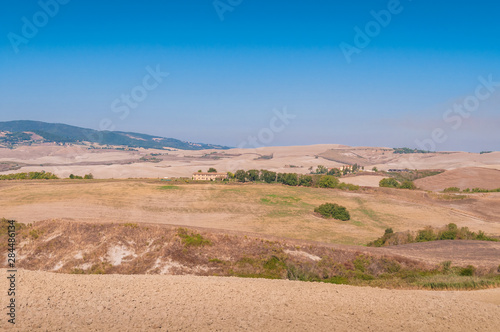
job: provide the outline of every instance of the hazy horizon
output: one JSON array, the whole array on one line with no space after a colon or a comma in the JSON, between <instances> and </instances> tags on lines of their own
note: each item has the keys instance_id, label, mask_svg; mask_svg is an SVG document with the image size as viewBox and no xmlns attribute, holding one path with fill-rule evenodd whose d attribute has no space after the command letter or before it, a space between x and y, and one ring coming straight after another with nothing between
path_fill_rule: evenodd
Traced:
<instances>
[{"instance_id":1,"label":"hazy horizon","mask_svg":"<svg viewBox=\"0 0 500 332\"><path fill-rule=\"evenodd\" d=\"M500 100L500 36L497 22L498 4L490 1L442 3L420 0L361 1L338 3L319 1L313 4L297 1L278 2L250 1L150 1L146 3L109 1L105 3L95 1L43 0L29 3L10 2L1 13L0 78L2 121L27 119L89 128L142 133L191 141L236 147L255 138L260 146L283 146L323 144L420 148L441 151L470 151L499 150Z\"/></svg>"}]
</instances>

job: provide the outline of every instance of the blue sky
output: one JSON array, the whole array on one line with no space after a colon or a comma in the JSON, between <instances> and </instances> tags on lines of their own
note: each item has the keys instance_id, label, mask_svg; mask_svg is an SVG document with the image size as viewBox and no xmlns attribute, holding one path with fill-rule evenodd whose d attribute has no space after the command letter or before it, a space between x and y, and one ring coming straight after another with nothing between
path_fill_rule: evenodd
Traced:
<instances>
[{"instance_id":1,"label":"blue sky","mask_svg":"<svg viewBox=\"0 0 500 332\"><path fill-rule=\"evenodd\" d=\"M38 1L6 1L0 14L0 120L28 119L69 124L97 129L112 128L116 130L140 132L192 141L236 146L271 129L276 109L296 116L270 138L258 140L258 145L299 145L323 143L336 143L359 146L422 147L440 150L500 150L500 27L498 23L499 3L494 1L456 1L452 4L427 0L355 1L262 1L258 0L104 1L60 0L59 8L54 7L55 0L41 0L42 7ZM169 74L158 82L147 80L151 89L144 90L144 78L157 67ZM135 91L137 99L133 107L127 106L120 98ZM453 109L453 104L462 105L467 101L472 108L461 113ZM348 45L358 50L346 57L341 46ZM488 96L479 100L476 95L477 88ZM483 88L480 78L494 82ZM360 29L365 36L361 40L355 36ZM385 19L377 22L372 12Z\"/></svg>"}]
</instances>

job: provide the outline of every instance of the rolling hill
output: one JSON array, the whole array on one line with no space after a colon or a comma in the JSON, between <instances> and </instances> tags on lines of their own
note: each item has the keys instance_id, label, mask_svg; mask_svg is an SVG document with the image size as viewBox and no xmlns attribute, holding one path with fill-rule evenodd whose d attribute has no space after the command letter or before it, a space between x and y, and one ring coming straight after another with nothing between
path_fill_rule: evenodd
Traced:
<instances>
[{"instance_id":1,"label":"rolling hill","mask_svg":"<svg viewBox=\"0 0 500 332\"><path fill-rule=\"evenodd\" d=\"M10 145L17 144L27 144L38 142L73 143L84 142L98 143L102 145L126 146L133 148L174 148L186 150L217 149L227 149L228 147L210 144L187 142L172 138L168 138L138 133L113 131L101 131L73 126L64 124L52 123L48 123L37 121L31 121L22 120L16 121L0 122L0 131L5 132L0 137L0 144ZM29 134L33 133L37 135Z\"/></svg>"}]
</instances>

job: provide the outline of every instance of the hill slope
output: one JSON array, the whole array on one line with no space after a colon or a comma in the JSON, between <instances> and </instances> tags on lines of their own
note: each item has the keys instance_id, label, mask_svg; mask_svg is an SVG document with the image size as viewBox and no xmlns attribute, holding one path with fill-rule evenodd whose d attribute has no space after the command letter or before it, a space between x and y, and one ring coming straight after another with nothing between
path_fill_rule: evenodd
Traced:
<instances>
[{"instance_id":1,"label":"hill slope","mask_svg":"<svg viewBox=\"0 0 500 332\"><path fill-rule=\"evenodd\" d=\"M0 122L0 131L9 132L0 137L0 142L8 145L17 144L28 144L37 141L44 141L60 143L74 143L86 141L103 145L119 145L137 148L160 148L168 147L189 150L212 149L226 149L227 147L209 144L187 142L172 138L167 138L137 133L127 132L119 132L101 131L62 124L47 123L38 121L28 121L22 120L20 121ZM28 133L33 133L39 136L31 135Z\"/></svg>"},{"instance_id":2,"label":"hill slope","mask_svg":"<svg viewBox=\"0 0 500 332\"><path fill-rule=\"evenodd\" d=\"M474 188L479 188L491 190L500 188L500 170L478 167L466 167L447 171L438 175L433 176L416 180L415 184L419 187L426 190L440 191L450 187L457 187L463 190L467 188L473 189Z\"/></svg>"}]
</instances>

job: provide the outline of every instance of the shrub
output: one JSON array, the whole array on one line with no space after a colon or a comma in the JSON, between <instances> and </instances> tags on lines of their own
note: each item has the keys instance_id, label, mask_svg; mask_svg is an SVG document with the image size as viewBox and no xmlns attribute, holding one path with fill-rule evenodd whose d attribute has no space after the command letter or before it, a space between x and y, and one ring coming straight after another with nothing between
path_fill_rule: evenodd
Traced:
<instances>
[{"instance_id":1,"label":"shrub","mask_svg":"<svg viewBox=\"0 0 500 332\"><path fill-rule=\"evenodd\" d=\"M399 188L404 189L414 190L416 189L416 185L411 181L407 180L405 181L403 181L399 187Z\"/></svg>"},{"instance_id":2,"label":"shrub","mask_svg":"<svg viewBox=\"0 0 500 332\"><path fill-rule=\"evenodd\" d=\"M322 188L334 188L339 185L339 181L336 177L329 175L325 175L320 178L318 185Z\"/></svg>"},{"instance_id":3,"label":"shrub","mask_svg":"<svg viewBox=\"0 0 500 332\"><path fill-rule=\"evenodd\" d=\"M191 232L190 234L187 229L183 228L179 228L178 231L177 235L182 239L182 241L186 247L193 246L197 246L212 245L212 243L210 240L206 239L200 234Z\"/></svg>"},{"instance_id":4,"label":"shrub","mask_svg":"<svg viewBox=\"0 0 500 332\"><path fill-rule=\"evenodd\" d=\"M470 265L466 266L468 267L463 268L459 271L459 275L464 276L474 276L476 269L474 266Z\"/></svg>"},{"instance_id":5,"label":"shrub","mask_svg":"<svg viewBox=\"0 0 500 332\"><path fill-rule=\"evenodd\" d=\"M436 240L436 236L434 233L433 229L429 227L426 228L422 230L419 230L416 238L416 242L424 242Z\"/></svg>"},{"instance_id":6,"label":"shrub","mask_svg":"<svg viewBox=\"0 0 500 332\"><path fill-rule=\"evenodd\" d=\"M332 218L344 221L350 220L350 215L346 208L337 204L333 203L325 203L314 209L314 212L321 214L323 217L328 218Z\"/></svg>"},{"instance_id":7,"label":"shrub","mask_svg":"<svg viewBox=\"0 0 500 332\"><path fill-rule=\"evenodd\" d=\"M440 240L470 240L493 241L498 242L499 240L495 238L487 236L482 230L477 233L470 231L466 226L459 229L457 225L453 223L451 223L440 229L435 229L431 227L427 227L423 230L419 230L415 235L411 231L394 233L391 228L386 229L383 236L369 243L366 245L378 247L388 245L394 245L418 242L422 242Z\"/></svg>"},{"instance_id":8,"label":"shrub","mask_svg":"<svg viewBox=\"0 0 500 332\"><path fill-rule=\"evenodd\" d=\"M443 270L443 272L447 273L451 271L451 266L452 262L450 261L445 261L441 263Z\"/></svg>"},{"instance_id":9,"label":"shrub","mask_svg":"<svg viewBox=\"0 0 500 332\"><path fill-rule=\"evenodd\" d=\"M39 237L42 233L41 231L36 229L33 229L29 231L29 235L34 239L38 239Z\"/></svg>"},{"instance_id":10,"label":"shrub","mask_svg":"<svg viewBox=\"0 0 500 332\"><path fill-rule=\"evenodd\" d=\"M460 192L460 188L456 187L449 187L447 188L446 188L442 191L445 192Z\"/></svg>"},{"instance_id":11,"label":"shrub","mask_svg":"<svg viewBox=\"0 0 500 332\"><path fill-rule=\"evenodd\" d=\"M392 178L384 178L379 182L379 186L381 187L398 188L399 186L399 182L396 180Z\"/></svg>"},{"instance_id":12,"label":"shrub","mask_svg":"<svg viewBox=\"0 0 500 332\"><path fill-rule=\"evenodd\" d=\"M342 182L337 186L338 189L345 190L354 191L359 190L360 187L357 185L350 184Z\"/></svg>"}]
</instances>

